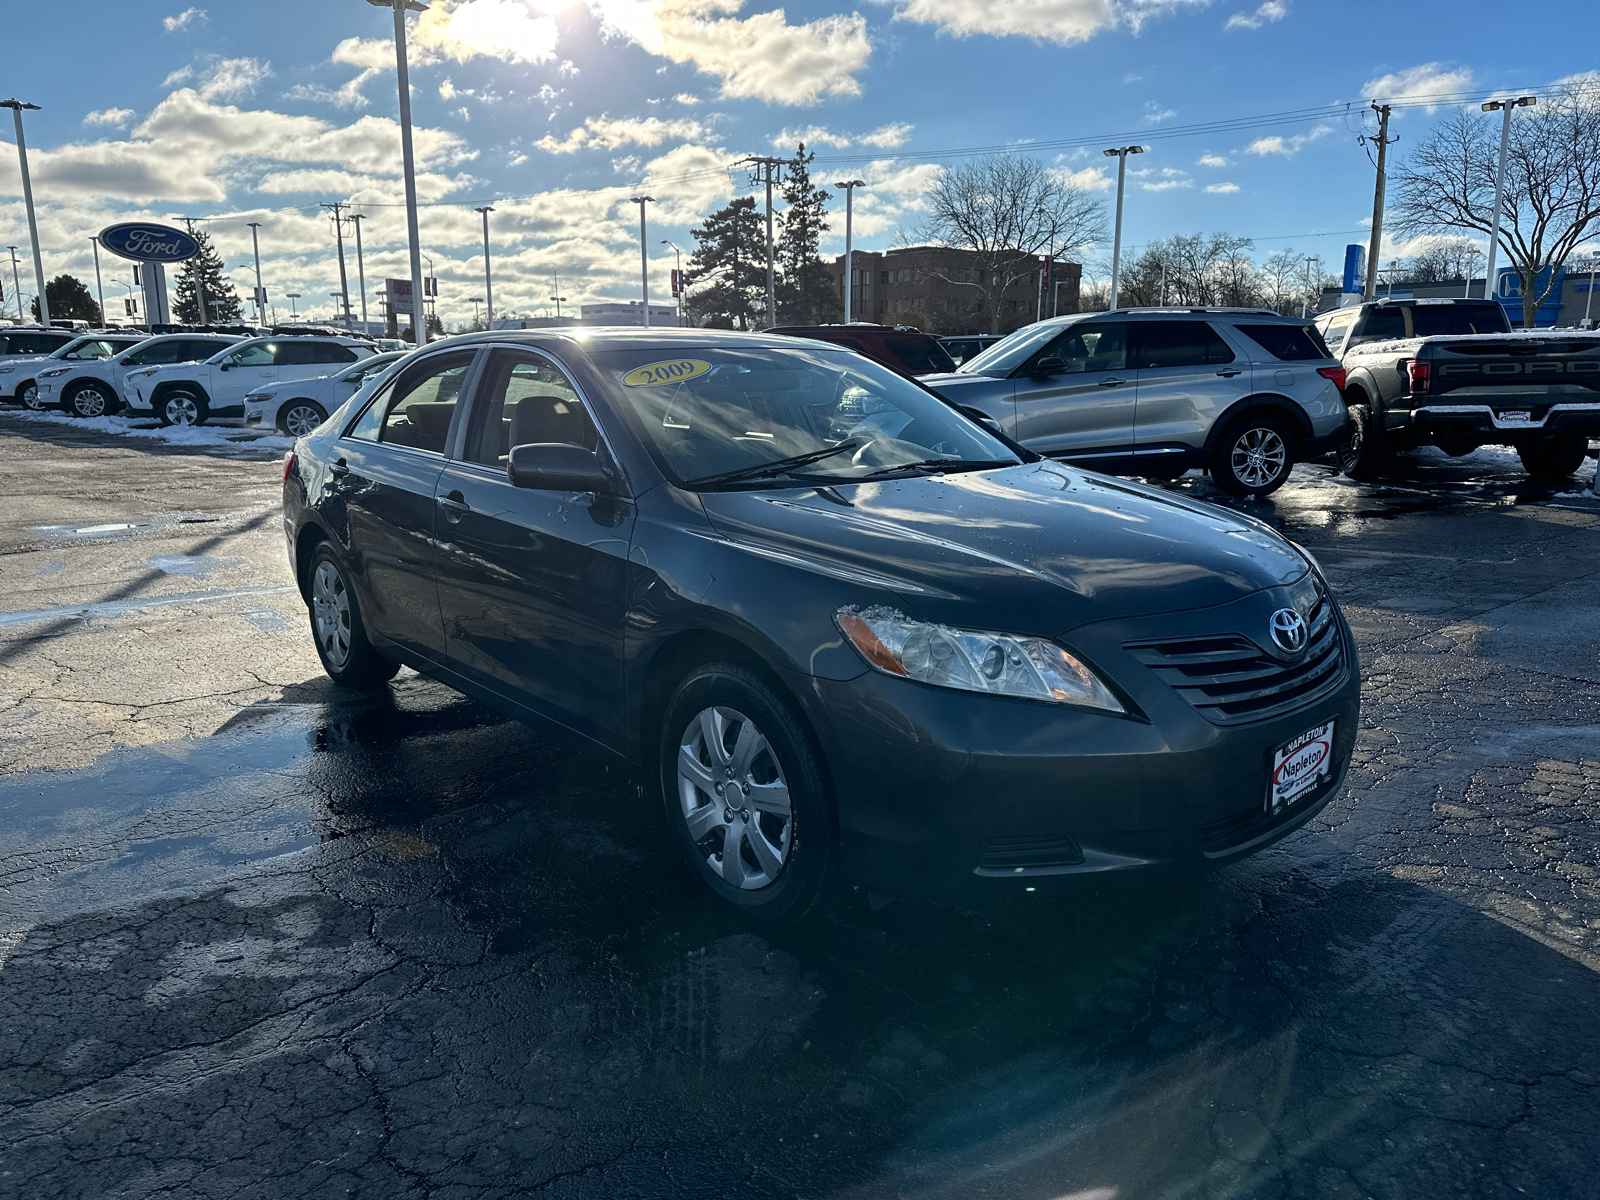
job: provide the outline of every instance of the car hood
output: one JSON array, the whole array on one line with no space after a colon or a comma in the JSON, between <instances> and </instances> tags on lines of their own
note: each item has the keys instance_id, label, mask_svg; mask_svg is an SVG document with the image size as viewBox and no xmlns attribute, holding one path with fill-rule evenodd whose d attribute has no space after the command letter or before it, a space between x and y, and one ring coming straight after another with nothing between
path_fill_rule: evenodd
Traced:
<instances>
[{"instance_id":1,"label":"car hood","mask_svg":"<svg viewBox=\"0 0 1600 1200\"><path fill-rule=\"evenodd\" d=\"M50 361L59 362L63 360L50 360L49 355L37 355L33 356L19 356L0 358L0 368L11 367L33 366L41 362Z\"/></svg>"},{"instance_id":2,"label":"car hood","mask_svg":"<svg viewBox=\"0 0 1600 1200\"><path fill-rule=\"evenodd\" d=\"M832 499L811 489L701 493L705 510L720 535L759 554L895 591L917 616L956 625L1053 635L1093 620L1133 617L1213 606L1301 578L1308 561L1272 529L1225 509L1049 461L1006 469L837 486Z\"/></svg>"},{"instance_id":3,"label":"car hood","mask_svg":"<svg viewBox=\"0 0 1600 1200\"><path fill-rule=\"evenodd\" d=\"M958 373L932 374L921 376L919 382L943 396L958 403L970 402L968 398L978 396L1011 396L1015 390L1015 381L1009 378L999 378L978 374Z\"/></svg>"}]
</instances>

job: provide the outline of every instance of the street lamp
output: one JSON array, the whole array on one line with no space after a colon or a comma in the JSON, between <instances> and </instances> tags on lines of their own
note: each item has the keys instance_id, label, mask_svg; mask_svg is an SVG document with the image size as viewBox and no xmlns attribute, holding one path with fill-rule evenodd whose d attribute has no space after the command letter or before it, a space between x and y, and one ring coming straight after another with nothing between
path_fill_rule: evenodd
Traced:
<instances>
[{"instance_id":1,"label":"street lamp","mask_svg":"<svg viewBox=\"0 0 1600 1200\"><path fill-rule=\"evenodd\" d=\"M1493 299L1495 291L1494 269L1504 190L1504 176L1512 111L1517 107L1530 107L1538 104L1535 96L1524 96L1518 98L1485 102L1480 109L1485 112L1500 110L1503 115L1495 187L1494 206L1488 247L1484 299Z\"/></svg>"},{"instance_id":2,"label":"street lamp","mask_svg":"<svg viewBox=\"0 0 1600 1200\"><path fill-rule=\"evenodd\" d=\"M1312 265L1316 260L1316 256L1309 256L1305 259L1307 270L1306 302L1303 306L1302 317L1308 317L1312 299L1313 282L1312 277Z\"/></svg>"},{"instance_id":3,"label":"street lamp","mask_svg":"<svg viewBox=\"0 0 1600 1200\"><path fill-rule=\"evenodd\" d=\"M367 0L370 5L392 10L396 51L398 97L401 131L403 170L409 246L409 261L413 295L412 300L413 344L419 347L427 342L425 298L422 283L419 224L411 123L410 94L405 34L405 15L406 11L427 12L429 6L416 0Z\"/></svg>"},{"instance_id":4,"label":"street lamp","mask_svg":"<svg viewBox=\"0 0 1600 1200\"><path fill-rule=\"evenodd\" d=\"M482 215L484 251L484 264L486 297L485 302L488 326L492 326L493 316L492 283L491 274L488 217L489 213L495 211L492 206L485 205L474 210Z\"/></svg>"},{"instance_id":5,"label":"street lamp","mask_svg":"<svg viewBox=\"0 0 1600 1200\"><path fill-rule=\"evenodd\" d=\"M40 106L30 103L21 102L13 98L0 102L0 107L10 108L13 112L16 139L29 233L32 243L40 312L40 323L46 327L50 325L44 273L27 157L22 118L23 110L39 110Z\"/></svg>"},{"instance_id":6,"label":"street lamp","mask_svg":"<svg viewBox=\"0 0 1600 1200\"><path fill-rule=\"evenodd\" d=\"M19 321L25 321L25 316L22 304L18 271L17 247L9 244L8 249L10 253L13 270L14 292L18 307Z\"/></svg>"},{"instance_id":7,"label":"street lamp","mask_svg":"<svg viewBox=\"0 0 1600 1200\"><path fill-rule=\"evenodd\" d=\"M106 328L107 320L102 279L98 253L98 238L91 235L89 239L93 248L99 306L101 319L100 324L102 328Z\"/></svg>"},{"instance_id":8,"label":"street lamp","mask_svg":"<svg viewBox=\"0 0 1600 1200\"><path fill-rule=\"evenodd\" d=\"M1108 157L1115 157L1119 159L1115 216L1113 256L1109 298L1109 308L1113 310L1117 307L1118 299L1120 264L1120 249L1126 165L1126 156L1145 152L1142 146L1127 146L1118 148L1104 149L1103 154Z\"/></svg>"},{"instance_id":9,"label":"street lamp","mask_svg":"<svg viewBox=\"0 0 1600 1200\"><path fill-rule=\"evenodd\" d=\"M293 302L302 296L300 293L286 293L287 298L291 299L291 318L297 317L297 313L296 308Z\"/></svg>"},{"instance_id":10,"label":"street lamp","mask_svg":"<svg viewBox=\"0 0 1600 1200\"><path fill-rule=\"evenodd\" d=\"M354 225L358 266L358 285L360 289L362 324L362 335L370 334L368 319L368 298L365 284L361 229L361 222L364 218L364 214L353 214L351 218Z\"/></svg>"},{"instance_id":11,"label":"street lamp","mask_svg":"<svg viewBox=\"0 0 1600 1200\"><path fill-rule=\"evenodd\" d=\"M262 222L248 222L249 226L252 230L252 239L255 273L255 300L258 313L258 326L266 327L266 317L264 293L262 283L260 264L258 231Z\"/></svg>"},{"instance_id":12,"label":"street lamp","mask_svg":"<svg viewBox=\"0 0 1600 1200\"><path fill-rule=\"evenodd\" d=\"M655 200L653 196L637 196L630 198L630 202L639 204L640 218L640 236L643 313L643 324L647 329L650 324L648 280L648 266L646 220L646 204Z\"/></svg>"},{"instance_id":13,"label":"street lamp","mask_svg":"<svg viewBox=\"0 0 1600 1200\"><path fill-rule=\"evenodd\" d=\"M483 298L473 298L469 301L474 304L474 327L477 327L479 320L479 306L484 303Z\"/></svg>"},{"instance_id":14,"label":"street lamp","mask_svg":"<svg viewBox=\"0 0 1600 1200\"><path fill-rule=\"evenodd\" d=\"M556 303L556 319L559 321L561 317L561 311L560 306L567 298L559 294L560 290L559 285L559 276L553 273L553 291L556 293L548 298Z\"/></svg>"},{"instance_id":15,"label":"street lamp","mask_svg":"<svg viewBox=\"0 0 1600 1200\"><path fill-rule=\"evenodd\" d=\"M675 251L675 262L674 275L675 285L673 294L677 304L677 323L680 328L683 324L683 305L682 292L683 286L681 267L681 249L674 243L667 239L662 239L661 243L669 246Z\"/></svg>"},{"instance_id":16,"label":"street lamp","mask_svg":"<svg viewBox=\"0 0 1600 1200\"><path fill-rule=\"evenodd\" d=\"M846 241L844 295L844 320L847 325L853 318L852 302L853 294L853 244L852 240L853 192L856 187L865 186L865 181L858 179L847 181L837 181L835 186L844 190L846 195Z\"/></svg>"}]
</instances>

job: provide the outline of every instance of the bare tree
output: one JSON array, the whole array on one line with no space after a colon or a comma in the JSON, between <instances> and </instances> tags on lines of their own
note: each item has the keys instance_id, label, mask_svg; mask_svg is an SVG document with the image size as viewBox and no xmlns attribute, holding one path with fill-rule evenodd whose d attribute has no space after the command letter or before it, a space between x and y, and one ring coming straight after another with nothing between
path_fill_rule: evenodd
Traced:
<instances>
[{"instance_id":1,"label":"bare tree","mask_svg":"<svg viewBox=\"0 0 1600 1200\"><path fill-rule=\"evenodd\" d=\"M1471 276L1474 262L1484 257L1475 240L1465 236L1440 236L1427 239L1426 244L1415 254L1401 261L1401 269L1404 278L1415 284L1465 283Z\"/></svg>"},{"instance_id":2,"label":"bare tree","mask_svg":"<svg viewBox=\"0 0 1600 1200\"><path fill-rule=\"evenodd\" d=\"M1537 106L1514 114L1511 124L1499 245L1520 275L1524 326L1532 328L1537 310L1553 289L1558 268L1600 223L1600 90L1592 83L1575 83ZM1439 125L1411 154L1396 176L1396 226L1403 232L1421 233L1472 230L1487 234L1491 226L1500 123L1473 111L1458 111ZM1540 289L1539 274L1546 267L1551 267Z\"/></svg>"},{"instance_id":3,"label":"bare tree","mask_svg":"<svg viewBox=\"0 0 1600 1200\"><path fill-rule=\"evenodd\" d=\"M946 169L928 195L929 217L918 233L922 240L971 251L971 269L948 272L929 269L927 273L951 286L968 289L984 303L992 332L999 333L1006 292L1020 282L1036 277L1041 252L1077 249L1106 236L1104 204L1034 159L1002 153Z\"/></svg>"}]
</instances>

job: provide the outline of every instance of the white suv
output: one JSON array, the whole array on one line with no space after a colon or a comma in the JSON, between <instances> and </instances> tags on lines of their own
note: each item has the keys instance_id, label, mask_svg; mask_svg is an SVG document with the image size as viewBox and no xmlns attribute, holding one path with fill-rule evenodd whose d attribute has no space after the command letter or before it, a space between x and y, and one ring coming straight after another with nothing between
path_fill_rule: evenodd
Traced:
<instances>
[{"instance_id":1,"label":"white suv","mask_svg":"<svg viewBox=\"0 0 1600 1200\"><path fill-rule=\"evenodd\" d=\"M246 339L199 363L149 367L128 372L123 391L130 410L154 413L164 425L198 425L213 417L240 417L245 413L244 396L275 384L283 377L293 378L313 373L308 367L326 371L370 357L376 352L371 343L348 337L285 336Z\"/></svg>"},{"instance_id":2,"label":"white suv","mask_svg":"<svg viewBox=\"0 0 1600 1200\"><path fill-rule=\"evenodd\" d=\"M131 370L147 366L194 362L212 355L241 340L237 337L212 334L173 334L150 338L107 359L45 366L36 372L37 408L57 406L71 415L88 418L114 414L120 407L125 376Z\"/></svg>"},{"instance_id":3,"label":"white suv","mask_svg":"<svg viewBox=\"0 0 1600 1200\"><path fill-rule=\"evenodd\" d=\"M36 382L39 372L64 363L103 360L148 338L148 334L80 336L42 330L0 331L0 342L4 342L6 353L0 357L0 398L18 401L28 408L38 411L42 406L38 400Z\"/></svg>"},{"instance_id":4,"label":"white suv","mask_svg":"<svg viewBox=\"0 0 1600 1200\"><path fill-rule=\"evenodd\" d=\"M275 429L280 433L297 438L307 435L368 382L383 374L408 351L386 351L330 374L300 379L286 379L277 384L255 390L246 395L244 421L247 428Z\"/></svg>"}]
</instances>

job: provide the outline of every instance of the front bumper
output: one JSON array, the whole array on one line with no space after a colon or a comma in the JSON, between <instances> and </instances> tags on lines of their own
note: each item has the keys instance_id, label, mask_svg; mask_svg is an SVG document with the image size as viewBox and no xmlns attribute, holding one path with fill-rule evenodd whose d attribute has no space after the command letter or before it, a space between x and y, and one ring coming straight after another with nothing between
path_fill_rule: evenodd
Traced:
<instances>
[{"instance_id":1,"label":"front bumper","mask_svg":"<svg viewBox=\"0 0 1600 1200\"><path fill-rule=\"evenodd\" d=\"M1557 403L1537 404L1508 402L1504 404L1426 404L1412 410L1410 426L1416 434L1454 440L1475 440L1481 443L1514 444L1518 441L1563 435L1600 436L1600 403Z\"/></svg>"},{"instance_id":2,"label":"front bumper","mask_svg":"<svg viewBox=\"0 0 1600 1200\"><path fill-rule=\"evenodd\" d=\"M1275 589L1207 612L1084 627L1065 640L1109 672L1143 711L1142 719L929 687L871 672L848 681L808 680L809 697L823 713L823 739L836 793L844 870L856 883L899 895L985 894L1070 877L1154 867L1228 862L1262 849L1303 824L1328 803L1341 785L1356 738L1360 677L1348 628L1336 614L1342 661L1337 683L1306 705L1261 722L1223 726L1208 720L1149 669L1122 650L1122 643L1148 637L1184 637L1238 627L1256 628L1282 600ZM1274 750L1331 719L1336 723L1330 777L1278 814L1269 813L1266 802Z\"/></svg>"}]
</instances>

